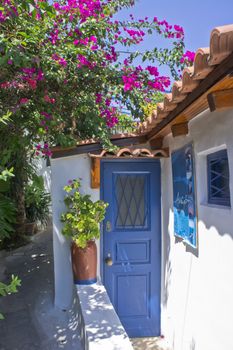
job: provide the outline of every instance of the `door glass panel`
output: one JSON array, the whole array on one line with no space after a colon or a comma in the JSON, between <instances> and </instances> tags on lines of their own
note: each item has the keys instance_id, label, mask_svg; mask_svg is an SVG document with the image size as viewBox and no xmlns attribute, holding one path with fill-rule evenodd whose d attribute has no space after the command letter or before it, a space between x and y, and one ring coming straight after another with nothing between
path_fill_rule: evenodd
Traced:
<instances>
[{"instance_id":1,"label":"door glass panel","mask_svg":"<svg viewBox=\"0 0 233 350\"><path fill-rule=\"evenodd\" d=\"M147 183L147 178L145 175L125 174L117 174L115 178L115 184L114 188L115 196L115 227L120 229L129 228L144 228L147 224L148 219L146 181Z\"/></svg>"}]
</instances>

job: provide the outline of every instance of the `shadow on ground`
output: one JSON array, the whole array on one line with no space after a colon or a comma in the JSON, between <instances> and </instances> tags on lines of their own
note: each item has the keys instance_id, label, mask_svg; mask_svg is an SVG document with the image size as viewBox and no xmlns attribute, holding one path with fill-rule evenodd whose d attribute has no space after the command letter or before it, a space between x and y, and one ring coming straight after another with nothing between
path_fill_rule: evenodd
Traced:
<instances>
[{"instance_id":1,"label":"shadow on ground","mask_svg":"<svg viewBox=\"0 0 233 350\"><path fill-rule=\"evenodd\" d=\"M53 304L53 296L54 292L53 275L52 236L51 230L33 236L33 240L29 245L20 248L6 255L0 260L0 264L5 264L6 268L6 280L13 274L18 276L22 281L22 285L19 289L18 293L0 299L0 309L6 318L0 322L0 350L34 350L72 349L81 350L79 335L79 324L75 302L71 309L67 311L63 311L55 308Z\"/></svg>"},{"instance_id":2,"label":"shadow on ground","mask_svg":"<svg viewBox=\"0 0 233 350\"><path fill-rule=\"evenodd\" d=\"M143 338L132 338L130 339L133 346L134 350L169 350L168 348L165 340L160 338L161 337L147 337Z\"/></svg>"}]
</instances>

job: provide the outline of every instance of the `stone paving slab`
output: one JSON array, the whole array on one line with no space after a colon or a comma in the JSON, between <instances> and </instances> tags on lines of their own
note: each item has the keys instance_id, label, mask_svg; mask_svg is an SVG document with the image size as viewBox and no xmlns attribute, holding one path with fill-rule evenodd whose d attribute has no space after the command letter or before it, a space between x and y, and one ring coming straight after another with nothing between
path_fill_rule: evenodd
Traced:
<instances>
[{"instance_id":1,"label":"stone paving slab","mask_svg":"<svg viewBox=\"0 0 233 350\"><path fill-rule=\"evenodd\" d=\"M18 293L0 299L0 309L6 318L0 322L0 350L54 350L58 349L77 350L82 350L79 335L79 324L77 312L74 304L70 310L64 311L56 309L53 304L54 285L53 280L52 232L49 229L47 232L36 234L31 243L12 252L2 254L0 260L1 266L5 266L6 270L5 277L7 282L12 274L17 275L23 281Z\"/></svg>"},{"instance_id":2,"label":"stone paving slab","mask_svg":"<svg viewBox=\"0 0 233 350\"><path fill-rule=\"evenodd\" d=\"M133 346L134 350L170 350L168 347L167 343L166 345L166 340L161 338L162 337L147 337L143 338L132 338L130 339Z\"/></svg>"}]
</instances>

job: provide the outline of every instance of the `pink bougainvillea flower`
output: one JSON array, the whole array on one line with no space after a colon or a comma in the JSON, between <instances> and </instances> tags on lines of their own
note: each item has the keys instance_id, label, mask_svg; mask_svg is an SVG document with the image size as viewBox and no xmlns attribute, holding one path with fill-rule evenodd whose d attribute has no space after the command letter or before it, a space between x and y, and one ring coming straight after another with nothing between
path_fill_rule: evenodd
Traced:
<instances>
[{"instance_id":1,"label":"pink bougainvillea flower","mask_svg":"<svg viewBox=\"0 0 233 350\"><path fill-rule=\"evenodd\" d=\"M142 84L139 80L138 82L138 75L134 73L131 73L131 74L127 76L125 75L122 76L122 79L124 83L124 90L125 92L133 90L135 88L139 88L143 85Z\"/></svg>"},{"instance_id":2,"label":"pink bougainvillea flower","mask_svg":"<svg viewBox=\"0 0 233 350\"><path fill-rule=\"evenodd\" d=\"M61 66L66 67L67 66L67 62L64 58L60 58L58 62Z\"/></svg>"},{"instance_id":3,"label":"pink bougainvillea flower","mask_svg":"<svg viewBox=\"0 0 233 350\"><path fill-rule=\"evenodd\" d=\"M37 80L40 81L44 79L44 74L42 70L40 69L39 68L37 76Z\"/></svg>"},{"instance_id":4,"label":"pink bougainvillea flower","mask_svg":"<svg viewBox=\"0 0 233 350\"><path fill-rule=\"evenodd\" d=\"M183 55L181 59L180 60L181 63L188 62L186 63L191 63L191 65L194 61L195 56L195 52L194 52L187 50Z\"/></svg>"},{"instance_id":5,"label":"pink bougainvillea flower","mask_svg":"<svg viewBox=\"0 0 233 350\"><path fill-rule=\"evenodd\" d=\"M56 54L52 54L52 59L56 61L58 61L60 59L59 55L55 53Z\"/></svg>"},{"instance_id":6,"label":"pink bougainvillea flower","mask_svg":"<svg viewBox=\"0 0 233 350\"><path fill-rule=\"evenodd\" d=\"M31 89L35 90L37 87L37 81L34 79L27 79L27 81Z\"/></svg>"},{"instance_id":7,"label":"pink bougainvillea flower","mask_svg":"<svg viewBox=\"0 0 233 350\"><path fill-rule=\"evenodd\" d=\"M49 103L54 104L55 103L55 99L53 98L51 98L47 95L45 95L44 98L45 101Z\"/></svg>"},{"instance_id":8,"label":"pink bougainvillea flower","mask_svg":"<svg viewBox=\"0 0 233 350\"><path fill-rule=\"evenodd\" d=\"M41 149L41 145L39 144L37 144L36 147L37 150L40 150Z\"/></svg>"},{"instance_id":9,"label":"pink bougainvillea flower","mask_svg":"<svg viewBox=\"0 0 233 350\"><path fill-rule=\"evenodd\" d=\"M99 104L102 102L102 94L98 93L96 93L96 103Z\"/></svg>"},{"instance_id":10,"label":"pink bougainvillea flower","mask_svg":"<svg viewBox=\"0 0 233 350\"><path fill-rule=\"evenodd\" d=\"M91 50L94 51L98 50L98 45L93 45L92 47L91 45Z\"/></svg>"},{"instance_id":11,"label":"pink bougainvillea flower","mask_svg":"<svg viewBox=\"0 0 233 350\"><path fill-rule=\"evenodd\" d=\"M20 102L21 105L26 104L30 101L29 100L28 98L22 98L21 97Z\"/></svg>"},{"instance_id":12,"label":"pink bougainvillea flower","mask_svg":"<svg viewBox=\"0 0 233 350\"><path fill-rule=\"evenodd\" d=\"M52 117L49 113L45 112L41 112L40 114L45 117L45 118L49 120L53 118Z\"/></svg>"},{"instance_id":13,"label":"pink bougainvillea flower","mask_svg":"<svg viewBox=\"0 0 233 350\"><path fill-rule=\"evenodd\" d=\"M97 42L97 38L96 37L92 35L93 36L90 36L89 40L96 44Z\"/></svg>"},{"instance_id":14,"label":"pink bougainvillea flower","mask_svg":"<svg viewBox=\"0 0 233 350\"><path fill-rule=\"evenodd\" d=\"M158 68L153 66L147 66L146 70L152 75L154 76L158 76L159 75L158 70Z\"/></svg>"}]
</instances>

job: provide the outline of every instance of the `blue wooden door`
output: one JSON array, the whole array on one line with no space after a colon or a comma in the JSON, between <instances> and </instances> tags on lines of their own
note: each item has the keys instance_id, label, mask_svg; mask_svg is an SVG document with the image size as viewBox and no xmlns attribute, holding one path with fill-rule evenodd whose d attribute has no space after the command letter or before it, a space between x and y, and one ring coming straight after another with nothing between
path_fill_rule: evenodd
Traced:
<instances>
[{"instance_id":1,"label":"blue wooden door","mask_svg":"<svg viewBox=\"0 0 233 350\"><path fill-rule=\"evenodd\" d=\"M109 205L103 225L102 254L102 267L103 281L113 305L127 333L131 337L156 336L160 335L160 290L161 268L161 195L160 162L156 160L151 161L145 160L114 160L101 162L101 196Z\"/></svg>"}]
</instances>

